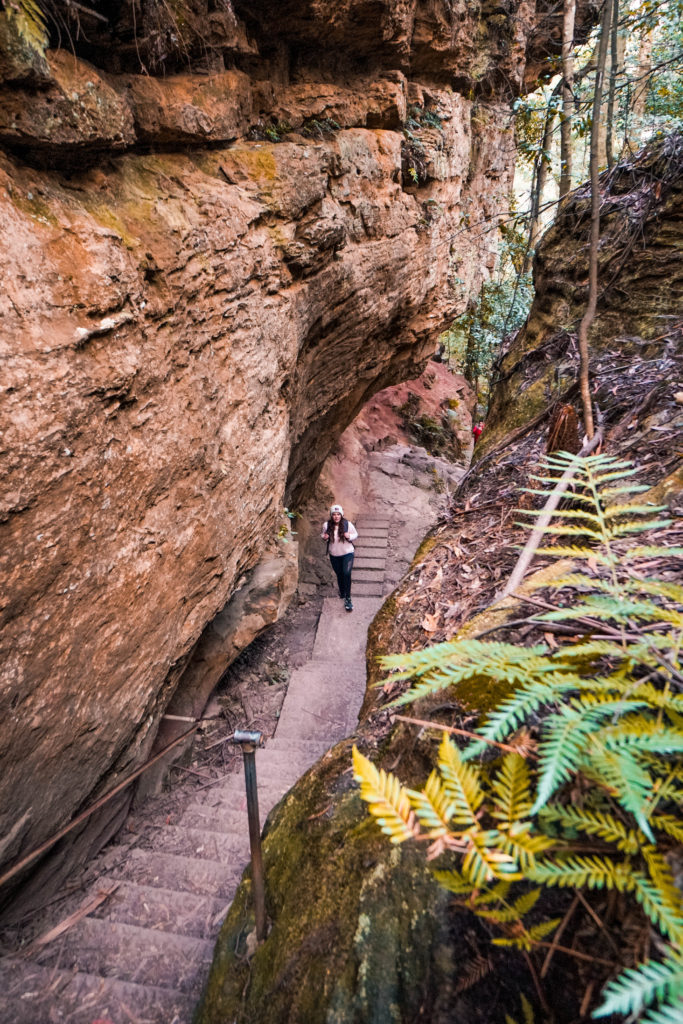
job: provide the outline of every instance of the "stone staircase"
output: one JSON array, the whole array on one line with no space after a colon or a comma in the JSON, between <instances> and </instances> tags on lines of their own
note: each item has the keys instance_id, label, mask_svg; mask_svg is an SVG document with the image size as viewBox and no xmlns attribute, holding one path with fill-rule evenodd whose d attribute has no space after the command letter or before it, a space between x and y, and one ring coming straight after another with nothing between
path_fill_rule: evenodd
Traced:
<instances>
[{"instance_id":1,"label":"stone staircase","mask_svg":"<svg viewBox=\"0 0 683 1024\"><path fill-rule=\"evenodd\" d=\"M83 902L91 901L99 891L117 886L112 895L70 929L37 952L7 957L0 962L0 1024L93 1024L97 1021L109 1024L190 1024L213 954L216 937L249 857L243 770L232 774L224 783L197 793L177 825L160 824L147 848L122 849L120 859L109 856L110 867ZM383 602L385 559L388 545L389 519L366 517L356 522L359 533L353 575L354 613L348 614L339 598L325 598L310 661L292 673L275 736L256 756L261 821L293 784L331 746L354 731L366 683L365 653L368 625Z\"/></svg>"}]
</instances>

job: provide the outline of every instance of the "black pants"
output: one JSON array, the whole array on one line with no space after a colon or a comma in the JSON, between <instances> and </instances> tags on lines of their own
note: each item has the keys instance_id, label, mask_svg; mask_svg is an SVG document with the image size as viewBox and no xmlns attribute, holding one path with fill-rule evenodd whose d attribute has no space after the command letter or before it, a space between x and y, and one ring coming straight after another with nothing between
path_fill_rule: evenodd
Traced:
<instances>
[{"instance_id":1,"label":"black pants","mask_svg":"<svg viewBox=\"0 0 683 1024\"><path fill-rule=\"evenodd\" d=\"M354 557L354 552L341 556L329 556L332 566L337 578L339 593L340 597L345 598L350 598L351 594L351 575Z\"/></svg>"}]
</instances>

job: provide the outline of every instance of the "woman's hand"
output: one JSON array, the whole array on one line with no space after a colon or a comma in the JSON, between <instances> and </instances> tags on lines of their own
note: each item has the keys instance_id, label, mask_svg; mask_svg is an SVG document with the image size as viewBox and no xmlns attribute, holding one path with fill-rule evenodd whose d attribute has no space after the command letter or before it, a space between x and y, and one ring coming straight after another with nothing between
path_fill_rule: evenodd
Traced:
<instances>
[{"instance_id":1,"label":"woman's hand","mask_svg":"<svg viewBox=\"0 0 683 1024\"><path fill-rule=\"evenodd\" d=\"M326 532L322 534L322 539L327 540L329 540L329 534Z\"/></svg>"}]
</instances>

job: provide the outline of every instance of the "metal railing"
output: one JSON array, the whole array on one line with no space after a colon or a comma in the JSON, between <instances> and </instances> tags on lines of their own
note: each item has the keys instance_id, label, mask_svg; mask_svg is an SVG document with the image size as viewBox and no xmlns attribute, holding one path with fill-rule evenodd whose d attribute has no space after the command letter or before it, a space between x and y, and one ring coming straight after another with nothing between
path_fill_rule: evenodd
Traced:
<instances>
[{"instance_id":1,"label":"metal railing","mask_svg":"<svg viewBox=\"0 0 683 1024\"><path fill-rule=\"evenodd\" d=\"M263 861L262 856L255 757L256 748L263 745L262 733L255 731L235 730L232 741L242 747L244 763L252 873L252 879L257 942L263 941L266 936L265 891Z\"/></svg>"}]
</instances>

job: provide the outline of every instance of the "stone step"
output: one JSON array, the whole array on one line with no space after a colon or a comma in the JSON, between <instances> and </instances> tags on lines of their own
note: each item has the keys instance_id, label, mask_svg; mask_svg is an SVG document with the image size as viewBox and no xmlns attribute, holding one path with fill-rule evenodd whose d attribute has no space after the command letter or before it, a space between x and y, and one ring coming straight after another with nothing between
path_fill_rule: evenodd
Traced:
<instances>
[{"instance_id":1,"label":"stone step","mask_svg":"<svg viewBox=\"0 0 683 1024\"><path fill-rule=\"evenodd\" d=\"M129 1024L133 1021L143 1021L147 1024L186 1024L191 1020L198 996L154 985L140 985L107 977L40 966L32 962L4 959L2 965L3 985L0 994L0 1021L4 1024L93 1024L94 1020L108 1021L112 1024Z\"/></svg>"},{"instance_id":2,"label":"stone step","mask_svg":"<svg viewBox=\"0 0 683 1024\"><path fill-rule=\"evenodd\" d=\"M360 531L358 539L354 541L354 545L361 543L363 539L370 538L388 539L389 531L389 527L379 526L373 526L369 527L364 527L361 535Z\"/></svg>"},{"instance_id":3,"label":"stone step","mask_svg":"<svg viewBox=\"0 0 683 1024\"><path fill-rule=\"evenodd\" d=\"M230 815L231 820L237 820L239 814L243 814L245 833L247 829L247 812L246 795L243 790L222 789L212 791L211 797L198 795L186 809L212 808L217 816L226 814ZM284 783L280 786L273 785L270 781L267 785L259 784L258 789L259 813L262 824L271 808L281 800L291 787L290 783ZM213 831L221 831L215 827Z\"/></svg>"},{"instance_id":4,"label":"stone step","mask_svg":"<svg viewBox=\"0 0 683 1024\"><path fill-rule=\"evenodd\" d=\"M364 566L354 566L352 581L352 587L355 587L357 583L383 583L384 579L384 570L380 571L368 568Z\"/></svg>"},{"instance_id":5,"label":"stone step","mask_svg":"<svg viewBox=\"0 0 683 1024\"><path fill-rule=\"evenodd\" d=\"M309 694L303 693L293 695L284 708L278 726L278 734L281 739L288 738L295 739L303 737L312 739L323 738L328 739L332 734L337 735L347 727L350 715L355 716L363 700L366 687L366 677L364 669L352 687L348 686L342 693L336 692L330 687L321 688ZM302 728L300 737L291 731L292 720L298 722Z\"/></svg>"},{"instance_id":6,"label":"stone step","mask_svg":"<svg viewBox=\"0 0 683 1024\"><path fill-rule=\"evenodd\" d=\"M312 756L317 760L325 754L329 750L331 745L324 739L314 741L302 739L295 741L287 740L286 742L279 739L277 732L275 736L267 742L267 748L274 751L285 750L306 756Z\"/></svg>"},{"instance_id":7,"label":"stone step","mask_svg":"<svg viewBox=\"0 0 683 1024\"><path fill-rule=\"evenodd\" d=\"M232 898L242 872L241 865L225 864L215 861L153 851L132 849L123 863L108 873L116 880L126 880L146 885L175 889L202 895L208 895L219 899Z\"/></svg>"},{"instance_id":8,"label":"stone step","mask_svg":"<svg viewBox=\"0 0 683 1024\"><path fill-rule=\"evenodd\" d=\"M343 603L334 599L325 599L314 642L313 655L314 660L344 662L364 660L367 641L367 628L383 602L375 596L370 597L359 593L354 595L352 586L354 610L351 614L345 611Z\"/></svg>"},{"instance_id":9,"label":"stone step","mask_svg":"<svg viewBox=\"0 0 683 1024\"><path fill-rule=\"evenodd\" d=\"M248 843L248 821L246 809L230 810L225 807L217 807L195 801L187 806L182 816L180 824L187 828L209 829L225 832L231 835L238 833L244 835ZM267 814L262 807L259 807L261 827L265 824Z\"/></svg>"},{"instance_id":10,"label":"stone step","mask_svg":"<svg viewBox=\"0 0 683 1024\"><path fill-rule=\"evenodd\" d=\"M137 984L173 989L183 992L196 992L204 981L212 958L214 943L203 939L91 918L85 918L44 950L40 956L41 964L48 966L53 965L61 969L73 967L88 974L98 974Z\"/></svg>"},{"instance_id":11,"label":"stone step","mask_svg":"<svg viewBox=\"0 0 683 1024\"><path fill-rule=\"evenodd\" d=\"M354 558L353 571L354 573L364 568L383 571L386 563L386 558L378 553L377 557L372 557L365 555L356 555Z\"/></svg>"},{"instance_id":12,"label":"stone step","mask_svg":"<svg viewBox=\"0 0 683 1024\"><path fill-rule=\"evenodd\" d=\"M313 739L320 735L323 729L331 745L335 744L348 735L354 730L356 724L361 702L359 699L354 710L349 710L343 721L322 724L312 717L292 712L281 723L279 727L280 734L283 739L305 736Z\"/></svg>"},{"instance_id":13,"label":"stone step","mask_svg":"<svg viewBox=\"0 0 683 1024\"><path fill-rule=\"evenodd\" d=\"M352 586L352 600L354 603L357 597L363 597L382 596L384 593L383 585L381 582L375 583L366 583L353 581Z\"/></svg>"},{"instance_id":14,"label":"stone step","mask_svg":"<svg viewBox=\"0 0 683 1024\"><path fill-rule=\"evenodd\" d=\"M365 516L359 516L354 522L358 529L362 525L363 527L382 526L387 526L393 522L397 526L402 524L395 523L390 516L374 515L369 515Z\"/></svg>"},{"instance_id":15,"label":"stone step","mask_svg":"<svg viewBox=\"0 0 683 1024\"><path fill-rule=\"evenodd\" d=\"M172 932L209 940L214 938L230 904L225 900L218 900L208 896L200 897L193 893L142 885L122 880L113 895L89 916L95 918L168 932ZM106 883L106 879L100 879L93 890L93 894ZM246 842L248 850L248 836Z\"/></svg>"},{"instance_id":16,"label":"stone step","mask_svg":"<svg viewBox=\"0 0 683 1024\"><path fill-rule=\"evenodd\" d=\"M354 544L357 553L366 549L384 549L387 547L388 541L387 537L362 537Z\"/></svg>"},{"instance_id":17,"label":"stone step","mask_svg":"<svg viewBox=\"0 0 683 1024\"><path fill-rule=\"evenodd\" d=\"M189 828L183 825L170 825L159 829L155 846L166 853L195 859L215 861L222 864L233 863L244 863L249 853L248 837L245 837L243 830L239 830L232 834L206 828L201 829Z\"/></svg>"}]
</instances>

